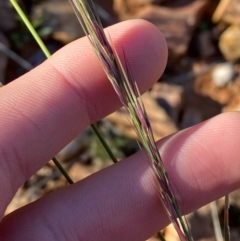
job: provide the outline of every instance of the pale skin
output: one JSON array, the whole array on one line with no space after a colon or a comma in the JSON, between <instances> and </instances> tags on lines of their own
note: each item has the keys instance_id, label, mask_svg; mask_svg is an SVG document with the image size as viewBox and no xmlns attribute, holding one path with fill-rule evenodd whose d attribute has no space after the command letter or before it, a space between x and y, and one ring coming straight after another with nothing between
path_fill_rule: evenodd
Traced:
<instances>
[{"instance_id":1,"label":"pale skin","mask_svg":"<svg viewBox=\"0 0 240 241\"><path fill-rule=\"evenodd\" d=\"M87 126L109 114L121 106L119 100L102 70L86 38L82 38L70 44L59 51L37 68L6 86L0 89L0 200L0 210L2 217L7 206L20 186ZM37 201L18 210L4 218L0 224L0 236L2 241L28 240L35 241L78 241L83 240L106 241L119 240L140 241L145 240L169 223L158 196L158 192L154 174L151 169L148 161L143 153L138 153L75 184L54 192ZM185 212L189 212L240 187L239 135L240 137L240 113L226 113L160 140L158 146L181 208ZM132 73L142 93L151 87L158 79L162 73L166 64L167 54L166 46L163 36L153 25L141 20L135 20L116 25L107 29L117 50L124 48Z\"/></svg>"}]
</instances>

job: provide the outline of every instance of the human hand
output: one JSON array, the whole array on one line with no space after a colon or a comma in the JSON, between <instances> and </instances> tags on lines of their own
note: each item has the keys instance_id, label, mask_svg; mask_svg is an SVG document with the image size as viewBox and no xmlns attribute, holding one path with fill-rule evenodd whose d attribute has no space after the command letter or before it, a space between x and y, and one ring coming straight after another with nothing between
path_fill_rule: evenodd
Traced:
<instances>
[{"instance_id":1,"label":"human hand","mask_svg":"<svg viewBox=\"0 0 240 241\"><path fill-rule=\"evenodd\" d=\"M83 38L65 47L37 68L8 85L0 89L0 134L0 191L1 195L0 210L2 215L19 187L34 173L91 123L95 122L120 107L118 98L104 74L87 39ZM140 152L75 184L56 191L35 202L16 211L4 218L0 225L0 236L3 241L27 240L36 241L44 240L51 241L96 240L100 241L121 240L138 241L146 239L169 223L168 219L160 202L154 174L145 155ZM240 113L229 113L216 117L198 125L165 138L157 143L174 190L182 210L189 212L239 187L240 177L237 170L240 170L238 137L240 133L239 123ZM116 49L124 49L132 72L142 92L150 87L160 76L165 66L167 56L166 45L161 34L153 25L141 20L123 22L108 29Z\"/></svg>"}]
</instances>

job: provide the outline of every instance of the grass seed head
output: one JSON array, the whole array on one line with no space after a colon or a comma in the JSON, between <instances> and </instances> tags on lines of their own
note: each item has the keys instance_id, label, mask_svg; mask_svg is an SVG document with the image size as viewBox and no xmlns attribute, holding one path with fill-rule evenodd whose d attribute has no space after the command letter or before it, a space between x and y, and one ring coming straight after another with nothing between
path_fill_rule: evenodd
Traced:
<instances>
[{"instance_id":1,"label":"grass seed head","mask_svg":"<svg viewBox=\"0 0 240 241\"><path fill-rule=\"evenodd\" d=\"M70 1L81 24L97 56L101 65L123 105L125 106L128 111L135 130L139 138L141 146L146 150L147 156L156 175L159 189L159 195L171 222L173 223L181 241L193 241L187 225L182 216L172 189L158 149L155 143L150 123L145 109L140 97L139 91L136 83L131 76L127 60L123 49L124 62L121 61L113 45L111 46L105 34L101 23L92 1L80 0L70 0Z\"/></svg>"}]
</instances>

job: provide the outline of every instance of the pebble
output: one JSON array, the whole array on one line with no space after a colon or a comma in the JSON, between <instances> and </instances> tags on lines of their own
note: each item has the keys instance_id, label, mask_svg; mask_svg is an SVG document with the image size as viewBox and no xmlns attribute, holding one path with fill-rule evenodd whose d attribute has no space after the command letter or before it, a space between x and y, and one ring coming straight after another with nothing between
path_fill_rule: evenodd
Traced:
<instances>
[{"instance_id":1,"label":"pebble","mask_svg":"<svg viewBox=\"0 0 240 241\"><path fill-rule=\"evenodd\" d=\"M216 86L221 88L222 87L226 85L231 82L233 78L235 73L234 68L232 63L226 62L227 63L222 63L215 66L212 72L212 79Z\"/></svg>"}]
</instances>

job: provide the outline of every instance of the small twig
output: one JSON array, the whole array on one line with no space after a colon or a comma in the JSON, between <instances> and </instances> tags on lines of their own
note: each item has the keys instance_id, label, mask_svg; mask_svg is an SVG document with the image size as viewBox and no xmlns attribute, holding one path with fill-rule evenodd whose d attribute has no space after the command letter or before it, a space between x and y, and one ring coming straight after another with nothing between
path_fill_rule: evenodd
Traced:
<instances>
[{"instance_id":1,"label":"small twig","mask_svg":"<svg viewBox=\"0 0 240 241\"><path fill-rule=\"evenodd\" d=\"M161 81L168 83L182 85L187 84L185 83L201 75L206 73L207 72L213 67L219 63L221 62L219 60L218 62L214 62L209 64L209 65L202 67L199 71L195 72L196 71L191 70L185 73L172 77L164 79Z\"/></svg>"},{"instance_id":2,"label":"small twig","mask_svg":"<svg viewBox=\"0 0 240 241\"><path fill-rule=\"evenodd\" d=\"M117 22L115 18L114 18L103 8L97 3L95 3L97 9L100 16L103 20L107 22L107 24L111 25L116 23Z\"/></svg>"},{"instance_id":3,"label":"small twig","mask_svg":"<svg viewBox=\"0 0 240 241\"><path fill-rule=\"evenodd\" d=\"M0 51L1 51L7 56L16 62L23 68L28 71L32 69L33 67L32 65L20 56L14 52L6 46L0 42Z\"/></svg>"}]
</instances>

